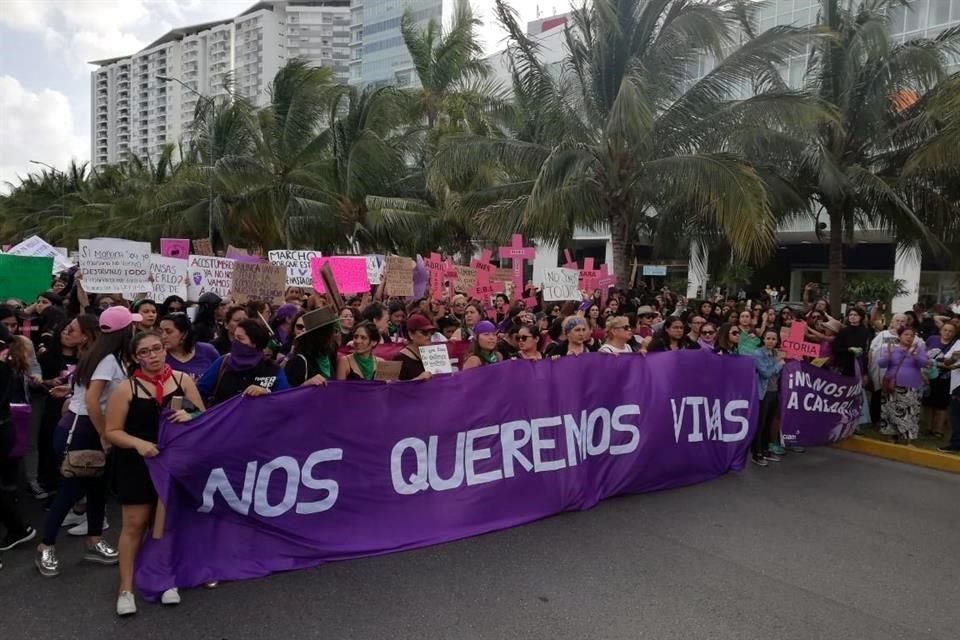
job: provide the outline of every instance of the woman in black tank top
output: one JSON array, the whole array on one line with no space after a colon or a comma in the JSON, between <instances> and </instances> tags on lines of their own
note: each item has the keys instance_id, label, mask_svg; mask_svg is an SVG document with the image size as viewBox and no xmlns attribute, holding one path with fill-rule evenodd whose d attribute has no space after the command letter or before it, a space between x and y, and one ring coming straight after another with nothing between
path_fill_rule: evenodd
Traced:
<instances>
[{"instance_id":1,"label":"woman in black tank top","mask_svg":"<svg viewBox=\"0 0 960 640\"><path fill-rule=\"evenodd\" d=\"M154 514L157 497L144 458L156 457L161 418L175 397L183 398L199 410L203 410L203 402L193 380L185 374L173 371L166 363L166 353L158 332L140 333L134 340L132 348L137 364L127 384L121 384L109 398L106 417L106 439L117 448L115 455L115 488L122 506L123 523L119 541L120 584L117 611L121 616L136 612L133 596L134 561ZM163 593L161 601L165 604L177 604L180 596L174 588ZM186 422L193 416L180 408L169 418L174 422Z\"/></svg>"}]
</instances>

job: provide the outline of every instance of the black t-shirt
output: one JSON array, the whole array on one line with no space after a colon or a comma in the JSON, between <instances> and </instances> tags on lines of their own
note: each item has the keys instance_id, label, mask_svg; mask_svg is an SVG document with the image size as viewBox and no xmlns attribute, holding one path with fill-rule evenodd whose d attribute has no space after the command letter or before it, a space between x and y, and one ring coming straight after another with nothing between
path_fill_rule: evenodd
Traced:
<instances>
[{"instance_id":1,"label":"black t-shirt","mask_svg":"<svg viewBox=\"0 0 960 640\"><path fill-rule=\"evenodd\" d=\"M284 372L287 378L289 386L293 388L301 386L305 381L317 375L323 375L318 362L316 358L310 358L300 354L291 354L284 366ZM321 357L327 358L330 363L329 375L324 376L330 379L334 379L336 371L336 358L335 354L329 354Z\"/></svg>"},{"instance_id":2,"label":"black t-shirt","mask_svg":"<svg viewBox=\"0 0 960 640\"><path fill-rule=\"evenodd\" d=\"M402 351L392 360L401 362L401 368L398 380L405 381L415 379L424 373L425 369L421 360L410 356L406 351Z\"/></svg>"},{"instance_id":3,"label":"black t-shirt","mask_svg":"<svg viewBox=\"0 0 960 640\"><path fill-rule=\"evenodd\" d=\"M246 371L232 371L227 368L224 369L223 376L213 398L214 404L218 404L243 393L245 389L251 385L257 385L272 391L276 383L277 374L281 368L273 361L264 360L254 368Z\"/></svg>"}]
</instances>

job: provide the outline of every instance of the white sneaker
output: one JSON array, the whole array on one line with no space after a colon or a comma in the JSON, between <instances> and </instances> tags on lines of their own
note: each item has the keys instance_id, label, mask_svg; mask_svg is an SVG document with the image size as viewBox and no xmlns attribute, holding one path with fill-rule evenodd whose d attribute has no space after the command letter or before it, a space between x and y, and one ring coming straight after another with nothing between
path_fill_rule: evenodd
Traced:
<instances>
[{"instance_id":1,"label":"white sneaker","mask_svg":"<svg viewBox=\"0 0 960 640\"><path fill-rule=\"evenodd\" d=\"M69 529L68 530L68 534L74 536L88 536L88 523L85 517L83 522ZM109 529L109 524L105 515L104 517L102 531Z\"/></svg>"},{"instance_id":2,"label":"white sneaker","mask_svg":"<svg viewBox=\"0 0 960 640\"><path fill-rule=\"evenodd\" d=\"M116 611L119 616L126 616L135 614L137 611L134 595L130 592L126 591L121 591L117 597Z\"/></svg>"},{"instance_id":3,"label":"white sneaker","mask_svg":"<svg viewBox=\"0 0 960 640\"><path fill-rule=\"evenodd\" d=\"M177 605L181 603L181 599L177 588L172 588L163 592L161 599L161 603L164 605Z\"/></svg>"},{"instance_id":4,"label":"white sneaker","mask_svg":"<svg viewBox=\"0 0 960 640\"><path fill-rule=\"evenodd\" d=\"M78 513L71 510L64 519L60 527L73 527L81 524L86 525L86 513Z\"/></svg>"}]
</instances>

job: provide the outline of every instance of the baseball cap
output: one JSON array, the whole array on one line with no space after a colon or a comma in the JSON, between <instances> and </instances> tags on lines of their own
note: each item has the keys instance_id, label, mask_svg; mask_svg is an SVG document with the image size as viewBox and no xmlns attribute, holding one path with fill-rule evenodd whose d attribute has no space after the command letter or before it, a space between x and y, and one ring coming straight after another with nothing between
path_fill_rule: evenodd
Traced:
<instances>
[{"instance_id":1,"label":"baseball cap","mask_svg":"<svg viewBox=\"0 0 960 640\"><path fill-rule=\"evenodd\" d=\"M487 333L497 333L497 328L492 322L484 320L476 324L473 328L473 333L476 335Z\"/></svg>"},{"instance_id":2,"label":"baseball cap","mask_svg":"<svg viewBox=\"0 0 960 640\"><path fill-rule=\"evenodd\" d=\"M115 306L107 309L102 312L99 318L99 323L101 332L106 333L111 333L123 330L135 322L141 322L144 318L139 314L132 313L125 307L119 306Z\"/></svg>"},{"instance_id":3,"label":"baseball cap","mask_svg":"<svg viewBox=\"0 0 960 640\"><path fill-rule=\"evenodd\" d=\"M417 331L435 331L434 323L425 316L421 314L412 314L407 320L406 324L408 331L412 332Z\"/></svg>"}]
</instances>

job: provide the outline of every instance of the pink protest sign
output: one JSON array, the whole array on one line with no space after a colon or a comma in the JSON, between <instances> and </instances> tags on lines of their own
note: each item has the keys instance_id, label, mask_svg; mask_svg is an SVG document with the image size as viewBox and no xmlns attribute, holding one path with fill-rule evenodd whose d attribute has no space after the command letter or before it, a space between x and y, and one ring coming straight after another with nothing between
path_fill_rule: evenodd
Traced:
<instances>
[{"instance_id":1,"label":"pink protest sign","mask_svg":"<svg viewBox=\"0 0 960 640\"><path fill-rule=\"evenodd\" d=\"M431 297L436 300L442 299L442 288L444 273L446 269L440 254L433 252L424 262L425 266L429 273L429 282Z\"/></svg>"},{"instance_id":2,"label":"pink protest sign","mask_svg":"<svg viewBox=\"0 0 960 640\"><path fill-rule=\"evenodd\" d=\"M190 253L190 243L189 239L160 238L160 252L162 256L167 257L188 260Z\"/></svg>"},{"instance_id":3,"label":"pink protest sign","mask_svg":"<svg viewBox=\"0 0 960 640\"><path fill-rule=\"evenodd\" d=\"M810 357L817 358L820 354L820 345L805 341L806 323L796 320L790 325L788 332L785 328L781 330L782 335L786 330L787 332L786 338L782 336L781 347L787 359L801 359L804 357Z\"/></svg>"},{"instance_id":4,"label":"pink protest sign","mask_svg":"<svg viewBox=\"0 0 960 640\"><path fill-rule=\"evenodd\" d=\"M469 295L473 298L479 300L487 299L494 294L504 292L505 287L503 282L489 283L480 283L478 275L478 280L473 288L470 290Z\"/></svg>"},{"instance_id":5,"label":"pink protest sign","mask_svg":"<svg viewBox=\"0 0 960 640\"><path fill-rule=\"evenodd\" d=\"M320 272L324 264L329 264L338 288L341 293L368 293L370 288L365 257L345 256L335 256L333 257L320 257L312 258L310 262L314 288L317 292L322 294L326 292Z\"/></svg>"},{"instance_id":6,"label":"pink protest sign","mask_svg":"<svg viewBox=\"0 0 960 640\"><path fill-rule=\"evenodd\" d=\"M596 287L596 280L601 275L599 271L595 269L595 260L591 257L586 257L584 263L584 269L580 271L579 280L579 286L581 290L589 291Z\"/></svg>"},{"instance_id":7,"label":"pink protest sign","mask_svg":"<svg viewBox=\"0 0 960 640\"><path fill-rule=\"evenodd\" d=\"M472 259L469 266L474 269L476 274L476 281L479 285L488 283L492 274L494 267L489 261L492 256L492 251L486 249L482 250L480 259Z\"/></svg>"},{"instance_id":8,"label":"pink protest sign","mask_svg":"<svg viewBox=\"0 0 960 640\"><path fill-rule=\"evenodd\" d=\"M609 288L615 285L618 282L616 276L609 272L609 267L605 264L600 266L599 275L595 282L597 288L601 289L601 306L606 307L607 298L609 293Z\"/></svg>"},{"instance_id":9,"label":"pink protest sign","mask_svg":"<svg viewBox=\"0 0 960 640\"><path fill-rule=\"evenodd\" d=\"M452 299L456 292L456 283L459 273L452 259L448 259L444 264L443 277L448 281L448 296Z\"/></svg>"},{"instance_id":10,"label":"pink protest sign","mask_svg":"<svg viewBox=\"0 0 960 640\"><path fill-rule=\"evenodd\" d=\"M529 297L522 299L526 309L531 310L535 309L538 303L538 300L536 296L531 296L533 297Z\"/></svg>"},{"instance_id":11,"label":"pink protest sign","mask_svg":"<svg viewBox=\"0 0 960 640\"><path fill-rule=\"evenodd\" d=\"M569 249L564 249L564 254L566 261L562 267L565 268L575 270L579 270L579 265L573 257Z\"/></svg>"},{"instance_id":12,"label":"pink protest sign","mask_svg":"<svg viewBox=\"0 0 960 640\"><path fill-rule=\"evenodd\" d=\"M511 260L512 272L513 291L517 293L523 291L524 271L524 262L535 258L535 249L532 247L523 247L523 238L521 234L513 234L511 245L499 248L499 254L500 258L507 258Z\"/></svg>"}]
</instances>

